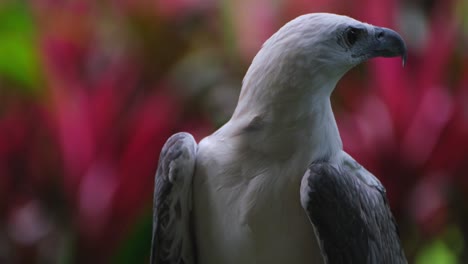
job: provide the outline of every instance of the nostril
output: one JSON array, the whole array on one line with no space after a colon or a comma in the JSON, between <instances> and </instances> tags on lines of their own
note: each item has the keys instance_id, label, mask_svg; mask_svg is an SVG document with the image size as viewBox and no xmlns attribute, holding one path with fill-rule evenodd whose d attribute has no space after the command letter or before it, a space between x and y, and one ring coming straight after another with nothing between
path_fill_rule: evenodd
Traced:
<instances>
[{"instance_id":1,"label":"nostril","mask_svg":"<svg viewBox=\"0 0 468 264\"><path fill-rule=\"evenodd\" d=\"M377 34L377 39L379 39L383 38L385 34L383 33L385 32L381 31Z\"/></svg>"}]
</instances>

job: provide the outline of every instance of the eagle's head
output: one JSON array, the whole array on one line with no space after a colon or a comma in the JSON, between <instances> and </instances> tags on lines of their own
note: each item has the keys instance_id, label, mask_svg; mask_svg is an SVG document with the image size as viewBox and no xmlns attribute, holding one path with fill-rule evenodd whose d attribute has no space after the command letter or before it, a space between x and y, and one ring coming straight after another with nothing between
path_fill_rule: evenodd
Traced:
<instances>
[{"instance_id":1,"label":"eagle's head","mask_svg":"<svg viewBox=\"0 0 468 264\"><path fill-rule=\"evenodd\" d=\"M329 97L337 83L346 72L358 64L375 57L402 57L404 63L407 55L407 51L405 43L400 35L391 29L370 25L345 16L327 13L314 13L300 16L286 24L265 42L261 49L255 57L245 77L238 106L235 115L246 112L270 112L276 110L281 113L286 111L295 114L311 110L309 106L314 99Z\"/></svg>"},{"instance_id":2,"label":"eagle's head","mask_svg":"<svg viewBox=\"0 0 468 264\"><path fill-rule=\"evenodd\" d=\"M264 45L262 49L270 53L269 50L281 56L291 63L295 60L306 67L312 67L316 66L335 69L337 71L340 69L346 70L368 59L376 57L394 57L398 56L402 57L404 63L406 59L407 51L405 43L400 35L391 29L379 27L358 21L350 17L327 13L314 13L301 16L291 21L285 25L268 40Z\"/></svg>"}]
</instances>

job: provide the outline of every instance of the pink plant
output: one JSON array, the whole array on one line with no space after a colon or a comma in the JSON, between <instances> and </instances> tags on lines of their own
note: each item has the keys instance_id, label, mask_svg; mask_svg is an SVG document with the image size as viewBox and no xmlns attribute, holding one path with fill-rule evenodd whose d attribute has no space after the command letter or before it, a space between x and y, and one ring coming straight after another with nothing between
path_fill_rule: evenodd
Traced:
<instances>
[{"instance_id":1,"label":"pink plant","mask_svg":"<svg viewBox=\"0 0 468 264\"><path fill-rule=\"evenodd\" d=\"M199 140L215 129L205 116L214 115L206 105L212 103L208 95L214 91L232 101L237 99L238 89L229 98L228 89L220 89L233 84L239 89L245 69L265 39L286 21L306 12L334 12L346 14L371 23L413 33L412 29L406 30L402 12L408 9L402 1L303 1L236 1L218 2L210 0L66 1L34 0L31 4L38 33L38 46L42 56L43 75L42 79L43 93L36 98L8 92L0 101L0 220L0 242L6 241L11 252L20 252L15 263L53 262L68 240L74 240L74 256L78 262L107 262L137 222L150 211L154 176L160 149L170 135L179 131L189 131ZM392 206L404 231L416 226L425 234L436 235L452 221L460 205L454 204L452 194L458 190L466 200L468 185L468 55L461 44L467 37L453 12L456 2L439 0L425 13L428 32L424 41L410 44L407 66L402 69L400 60L382 59L374 60L352 71L340 82L334 97L336 114L346 150L381 180L387 188ZM206 91L190 93L190 84L179 83L189 74L173 74L186 58L202 53L200 46L208 46L210 56L202 57L201 61L216 58L219 62L213 69L191 64L188 72L219 71L217 83L210 83ZM414 239L405 232L402 239ZM232 60L240 54L241 60ZM196 20L197 14L204 19ZM237 66L228 65L234 61Z\"/></svg>"}]
</instances>

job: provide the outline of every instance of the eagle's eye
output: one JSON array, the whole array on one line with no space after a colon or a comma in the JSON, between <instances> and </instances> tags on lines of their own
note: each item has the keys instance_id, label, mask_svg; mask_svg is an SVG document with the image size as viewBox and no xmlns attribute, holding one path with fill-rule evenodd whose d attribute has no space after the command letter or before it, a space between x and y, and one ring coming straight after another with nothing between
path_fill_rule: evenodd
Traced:
<instances>
[{"instance_id":1,"label":"eagle's eye","mask_svg":"<svg viewBox=\"0 0 468 264\"><path fill-rule=\"evenodd\" d=\"M349 45L350 46L354 45L356 41L357 41L360 36L362 32L362 29L352 27L348 27L345 32L345 37L346 41Z\"/></svg>"}]
</instances>

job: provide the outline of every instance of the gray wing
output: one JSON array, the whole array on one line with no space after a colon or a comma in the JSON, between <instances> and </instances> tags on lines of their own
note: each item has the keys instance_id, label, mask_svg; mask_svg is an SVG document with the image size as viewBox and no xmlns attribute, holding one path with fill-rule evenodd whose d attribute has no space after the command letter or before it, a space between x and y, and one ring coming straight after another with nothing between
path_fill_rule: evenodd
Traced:
<instances>
[{"instance_id":1,"label":"gray wing","mask_svg":"<svg viewBox=\"0 0 468 264\"><path fill-rule=\"evenodd\" d=\"M325 162L311 164L303 179L301 186L301 203L314 227L326 263L331 264L373 263L386 264L392 264L407 263L400 241L397 227L387 201L385 189L375 177L362 168L358 170L345 166L339 170ZM365 181L362 177L374 177L370 179L373 184ZM363 176L364 172L368 174Z\"/></svg>"},{"instance_id":2,"label":"gray wing","mask_svg":"<svg viewBox=\"0 0 468 264\"><path fill-rule=\"evenodd\" d=\"M191 224L192 192L192 181L195 165L197 145L193 137L187 133L177 133L169 138L165 144L161 152L158 167L155 178L155 185L153 201L153 227L150 264L191 264L195 263L193 235Z\"/></svg>"}]
</instances>

